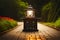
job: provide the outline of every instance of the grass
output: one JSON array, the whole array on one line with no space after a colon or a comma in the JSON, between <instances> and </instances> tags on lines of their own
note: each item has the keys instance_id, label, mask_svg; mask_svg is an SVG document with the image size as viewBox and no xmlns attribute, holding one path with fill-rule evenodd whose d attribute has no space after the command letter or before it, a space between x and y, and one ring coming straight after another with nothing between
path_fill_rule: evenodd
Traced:
<instances>
[{"instance_id":1,"label":"grass","mask_svg":"<svg viewBox=\"0 0 60 40\"><path fill-rule=\"evenodd\" d=\"M42 24L46 25L50 27L55 28L59 30L60 30L60 18L59 18L54 22L43 22Z\"/></svg>"},{"instance_id":2,"label":"grass","mask_svg":"<svg viewBox=\"0 0 60 40\"><path fill-rule=\"evenodd\" d=\"M54 23L56 27L60 28L60 18L58 18L58 21L57 19L55 23Z\"/></svg>"}]
</instances>

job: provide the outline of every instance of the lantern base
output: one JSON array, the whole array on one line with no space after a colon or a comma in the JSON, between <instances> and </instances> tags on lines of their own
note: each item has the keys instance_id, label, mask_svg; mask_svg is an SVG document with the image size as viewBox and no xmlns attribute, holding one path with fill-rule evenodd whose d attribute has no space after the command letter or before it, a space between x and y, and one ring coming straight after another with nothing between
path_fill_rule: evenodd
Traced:
<instances>
[{"instance_id":1,"label":"lantern base","mask_svg":"<svg viewBox=\"0 0 60 40\"><path fill-rule=\"evenodd\" d=\"M37 32L39 30L35 29L37 30L28 30L24 29L23 32Z\"/></svg>"},{"instance_id":2,"label":"lantern base","mask_svg":"<svg viewBox=\"0 0 60 40\"><path fill-rule=\"evenodd\" d=\"M33 18L28 18L30 19L27 18L25 19L24 20L24 27L23 31L26 32L34 32L38 31L37 26L37 19Z\"/></svg>"}]
</instances>

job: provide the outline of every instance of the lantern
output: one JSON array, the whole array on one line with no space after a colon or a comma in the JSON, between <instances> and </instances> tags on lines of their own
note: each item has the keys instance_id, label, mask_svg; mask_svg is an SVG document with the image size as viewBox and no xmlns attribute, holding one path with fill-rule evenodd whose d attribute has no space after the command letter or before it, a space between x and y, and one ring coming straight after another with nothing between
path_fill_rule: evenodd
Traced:
<instances>
[{"instance_id":1,"label":"lantern","mask_svg":"<svg viewBox=\"0 0 60 40\"><path fill-rule=\"evenodd\" d=\"M38 31L37 28L37 21L35 17L35 13L33 8L31 6L31 5L27 8L24 21L24 27L23 31L28 32L26 31L31 32L32 32L35 31L33 32Z\"/></svg>"}]
</instances>

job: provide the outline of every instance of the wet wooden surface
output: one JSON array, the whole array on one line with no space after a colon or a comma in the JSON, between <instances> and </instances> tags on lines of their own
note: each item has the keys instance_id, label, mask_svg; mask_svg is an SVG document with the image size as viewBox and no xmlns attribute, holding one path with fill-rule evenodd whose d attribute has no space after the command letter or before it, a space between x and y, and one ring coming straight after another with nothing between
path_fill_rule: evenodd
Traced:
<instances>
[{"instance_id":1,"label":"wet wooden surface","mask_svg":"<svg viewBox=\"0 0 60 40\"><path fill-rule=\"evenodd\" d=\"M60 31L58 31L54 29L48 27L39 23L37 24L38 26L38 30L40 31L36 32L22 32L23 28L23 22L18 22L18 27L15 29L1 36L0 35L0 40L60 40Z\"/></svg>"}]
</instances>

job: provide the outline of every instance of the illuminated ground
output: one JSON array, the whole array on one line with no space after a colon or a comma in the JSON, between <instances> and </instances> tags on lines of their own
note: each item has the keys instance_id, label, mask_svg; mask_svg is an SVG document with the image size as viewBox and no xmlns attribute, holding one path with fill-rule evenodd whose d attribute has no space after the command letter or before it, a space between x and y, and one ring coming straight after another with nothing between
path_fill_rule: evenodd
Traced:
<instances>
[{"instance_id":1,"label":"illuminated ground","mask_svg":"<svg viewBox=\"0 0 60 40\"><path fill-rule=\"evenodd\" d=\"M22 32L23 28L23 22L18 22L18 27L15 29L5 34L0 37L0 40L60 40L60 31L58 31L54 29L48 27L39 23L37 24L38 26L38 30L40 31L36 32Z\"/></svg>"}]
</instances>

